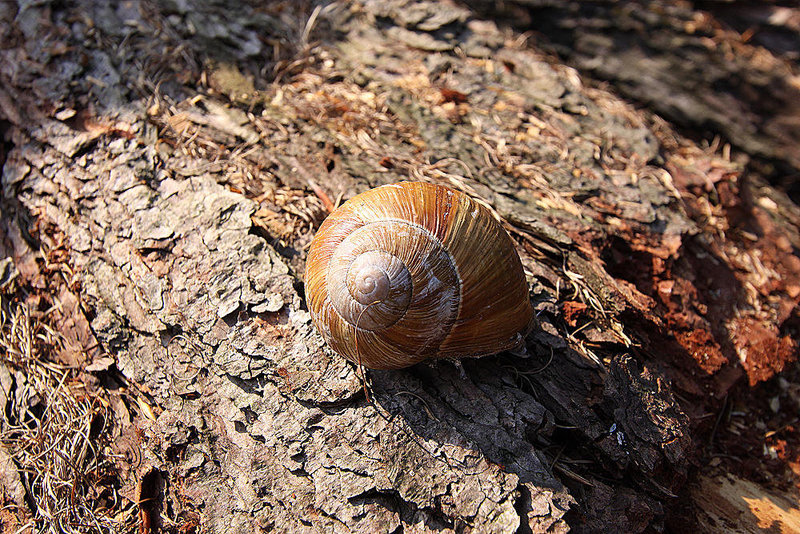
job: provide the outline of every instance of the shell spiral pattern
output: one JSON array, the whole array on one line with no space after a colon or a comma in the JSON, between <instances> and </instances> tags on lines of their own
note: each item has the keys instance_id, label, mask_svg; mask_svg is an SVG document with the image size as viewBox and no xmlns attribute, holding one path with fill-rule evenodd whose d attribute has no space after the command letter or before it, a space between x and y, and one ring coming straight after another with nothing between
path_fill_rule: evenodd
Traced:
<instances>
[{"instance_id":1,"label":"shell spiral pattern","mask_svg":"<svg viewBox=\"0 0 800 534\"><path fill-rule=\"evenodd\" d=\"M403 368L429 358L457 358L489 355L517 346L531 324L532 311L523 270L512 241L487 210L462 193L443 186L414 182L404 182L374 189L356 196L331 214L324 222L314 239L307 259L305 280L307 301L315 325L332 348L351 361L376 369Z\"/></svg>"}]
</instances>

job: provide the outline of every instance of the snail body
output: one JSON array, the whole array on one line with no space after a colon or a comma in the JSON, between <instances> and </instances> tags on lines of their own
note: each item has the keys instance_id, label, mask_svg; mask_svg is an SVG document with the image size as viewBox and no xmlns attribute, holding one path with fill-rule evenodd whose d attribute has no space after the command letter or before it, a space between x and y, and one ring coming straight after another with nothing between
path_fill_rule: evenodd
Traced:
<instances>
[{"instance_id":1,"label":"snail body","mask_svg":"<svg viewBox=\"0 0 800 534\"><path fill-rule=\"evenodd\" d=\"M410 366L427 359L476 357L494 354L520 345L531 324L532 312L522 265L509 236L488 210L462 193L443 186L417 182L404 182L375 188L356 196L329 215L314 238L307 258L305 280L307 302L315 325L332 349L351 361L376 369L396 369Z\"/></svg>"}]
</instances>

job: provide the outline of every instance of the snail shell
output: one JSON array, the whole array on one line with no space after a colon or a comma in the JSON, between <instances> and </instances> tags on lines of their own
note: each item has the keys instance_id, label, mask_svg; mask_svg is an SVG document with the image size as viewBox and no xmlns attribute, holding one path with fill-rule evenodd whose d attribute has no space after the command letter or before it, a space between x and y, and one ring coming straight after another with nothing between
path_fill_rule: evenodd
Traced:
<instances>
[{"instance_id":1,"label":"snail shell","mask_svg":"<svg viewBox=\"0 0 800 534\"><path fill-rule=\"evenodd\" d=\"M349 360L375 369L393 369L407 367L426 359L475 357L493 354L519 345L530 328L532 316L527 284L519 257L509 236L487 210L464 194L443 186L414 182L404 182L376 188L356 196L334 211L324 222L313 240L307 260L305 278L307 302L315 325L332 348Z\"/></svg>"}]
</instances>

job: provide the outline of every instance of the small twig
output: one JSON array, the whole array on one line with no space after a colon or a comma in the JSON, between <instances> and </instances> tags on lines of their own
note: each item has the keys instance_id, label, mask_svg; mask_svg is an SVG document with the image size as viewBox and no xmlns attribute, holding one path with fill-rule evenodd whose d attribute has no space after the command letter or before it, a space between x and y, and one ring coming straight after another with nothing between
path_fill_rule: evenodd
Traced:
<instances>
[{"instance_id":1,"label":"small twig","mask_svg":"<svg viewBox=\"0 0 800 534\"><path fill-rule=\"evenodd\" d=\"M554 469L559 471L570 478L582 483L590 486L595 487L594 483L585 478L571 470L560 464L555 464L553 467Z\"/></svg>"},{"instance_id":2,"label":"small twig","mask_svg":"<svg viewBox=\"0 0 800 534\"><path fill-rule=\"evenodd\" d=\"M709 436L708 449L709 451L713 450L713 445L716 433L719 425L726 411L728 404L728 396L726 393L723 403L723 405L715 421L710 437Z\"/></svg>"},{"instance_id":3,"label":"small twig","mask_svg":"<svg viewBox=\"0 0 800 534\"><path fill-rule=\"evenodd\" d=\"M409 395L419 400L424 406L427 413L430 418L437 421L437 422L441 422L433 413L428 404L423 398L418 395L414 393L409 391L404 390L397 393L399 395Z\"/></svg>"},{"instance_id":4,"label":"small twig","mask_svg":"<svg viewBox=\"0 0 800 534\"><path fill-rule=\"evenodd\" d=\"M519 374L527 376L538 374L542 372L547 369L552 362L554 358L554 351L552 347L550 347L550 356L546 364L542 367L536 370L530 371L519 371Z\"/></svg>"}]
</instances>

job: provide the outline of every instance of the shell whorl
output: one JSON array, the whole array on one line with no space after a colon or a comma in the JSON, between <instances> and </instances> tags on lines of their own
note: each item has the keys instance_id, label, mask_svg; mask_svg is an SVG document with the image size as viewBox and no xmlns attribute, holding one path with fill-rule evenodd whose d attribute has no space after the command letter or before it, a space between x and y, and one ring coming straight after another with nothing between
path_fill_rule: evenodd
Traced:
<instances>
[{"instance_id":1,"label":"shell whorl","mask_svg":"<svg viewBox=\"0 0 800 534\"><path fill-rule=\"evenodd\" d=\"M312 243L306 267L306 295L314 322L332 348L352 361L374 368L401 368L429 358L476 356L495 353L513 346L527 329L531 316L526 284L519 259L508 236L486 210L463 194L442 186L407 182L374 189L353 198L328 217Z\"/></svg>"},{"instance_id":2,"label":"shell whorl","mask_svg":"<svg viewBox=\"0 0 800 534\"><path fill-rule=\"evenodd\" d=\"M451 258L438 240L424 228L407 221L389 219L366 224L346 237L337 248L332 256L327 276L327 285L333 307L353 327L365 331L381 331L401 321L426 318L451 325L457 313L460 295L460 285L456 268Z\"/></svg>"}]
</instances>

